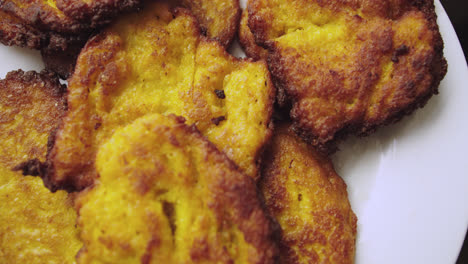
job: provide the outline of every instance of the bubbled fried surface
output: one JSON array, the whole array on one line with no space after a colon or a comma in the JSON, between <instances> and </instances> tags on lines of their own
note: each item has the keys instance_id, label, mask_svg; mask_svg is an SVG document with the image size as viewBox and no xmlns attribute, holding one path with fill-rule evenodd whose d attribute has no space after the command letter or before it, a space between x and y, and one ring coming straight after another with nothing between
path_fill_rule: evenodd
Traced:
<instances>
[{"instance_id":1,"label":"bubbled fried surface","mask_svg":"<svg viewBox=\"0 0 468 264\"><path fill-rule=\"evenodd\" d=\"M181 4L192 12L199 22L203 32L205 32L207 37L217 40L225 47L229 46L235 35L238 28L241 11L239 3L239 0L180 0Z\"/></svg>"},{"instance_id":2,"label":"bubbled fried surface","mask_svg":"<svg viewBox=\"0 0 468 264\"><path fill-rule=\"evenodd\" d=\"M284 90L292 104L291 116L294 121L295 130L302 136L314 145L323 147L338 138L350 133L365 135L373 132L376 128L399 120L403 116L424 105L431 96L437 93L437 88L446 71L446 63L442 53L443 44L438 29L432 1L393 0L384 1L368 0L325 1L273 0L250 0L249 5L249 26L254 34L257 43L269 49L269 65L279 90Z\"/></svg>"},{"instance_id":3,"label":"bubbled fried surface","mask_svg":"<svg viewBox=\"0 0 468 264\"><path fill-rule=\"evenodd\" d=\"M77 216L73 206L73 198L64 191L52 193L44 186L40 178L22 175L0 165L0 263L21 263L40 264L44 263L63 264L70 264L75 263L75 257L82 245L78 237L78 233L75 225Z\"/></svg>"},{"instance_id":4,"label":"bubbled fried surface","mask_svg":"<svg viewBox=\"0 0 468 264\"><path fill-rule=\"evenodd\" d=\"M79 33L89 28L89 25L81 23L69 17L56 7L56 1L52 0L0 0L0 10L15 16L21 20L25 24L29 25L45 32L50 31L65 33Z\"/></svg>"},{"instance_id":5,"label":"bubbled fried surface","mask_svg":"<svg viewBox=\"0 0 468 264\"><path fill-rule=\"evenodd\" d=\"M281 226L282 231L280 245L280 263L354 263L357 219L350 206L345 183L336 173L331 162L298 138L284 124L275 130L272 142L266 151L260 187L265 197L267 208L273 217L275 217Z\"/></svg>"},{"instance_id":6,"label":"bubbled fried surface","mask_svg":"<svg viewBox=\"0 0 468 264\"><path fill-rule=\"evenodd\" d=\"M273 241L273 228L261 207L257 194L255 183L251 178L239 171L235 165L200 134L196 128L185 125L183 118L156 114L145 116L122 128L118 128L111 138L99 149L96 161L96 167L100 177L93 187L82 192L77 199L78 221L84 246L77 258L78 263L272 263L277 253L276 245Z\"/></svg>"},{"instance_id":7,"label":"bubbled fried surface","mask_svg":"<svg viewBox=\"0 0 468 264\"><path fill-rule=\"evenodd\" d=\"M49 155L50 167L49 173L45 180L49 186L82 188L92 183L95 177L94 168L95 153L117 128L125 126L140 117L152 113L172 113L186 117L189 124L195 124L205 136L239 165L244 172L255 178L257 174L257 162L263 146L271 134L270 121L274 96L274 90L266 65L261 62L254 63L247 60L239 60L231 56L216 42L201 37L195 19L181 8L173 14L165 4L155 3L138 14L129 15L90 41L81 53L73 77L69 80L68 111L63 124L58 131L54 147Z\"/></svg>"},{"instance_id":8,"label":"bubbled fried surface","mask_svg":"<svg viewBox=\"0 0 468 264\"><path fill-rule=\"evenodd\" d=\"M84 45L87 35L74 35L60 34L52 31L42 30L28 24L15 16L1 10L0 11L0 43L9 46L17 46L53 52L57 55L57 52L67 51L70 46Z\"/></svg>"},{"instance_id":9,"label":"bubbled fried surface","mask_svg":"<svg viewBox=\"0 0 468 264\"><path fill-rule=\"evenodd\" d=\"M80 21L89 25L89 27L94 28L109 24L116 16L122 13L135 10L140 6L141 0L53 0L57 8L67 16L77 21Z\"/></svg>"},{"instance_id":10,"label":"bubbled fried surface","mask_svg":"<svg viewBox=\"0 0 468 264\"><path fill-rule=\"evenodd\" d=\"M65 110L64 89L55 75L47 72L38 73L34 72L25 72L18 70L7 74L6 78L0 81L0 255L0 263L29 263L33 264L46 263L75 263L74 258L81 246L75 226L76 220L76 213L73 207L73 197L62 191L51 193L43 184L40 178L24 176L17 172L10 171L12 168L28 160L45 161L49 134L54 130Z\"/></svg>"},{"instance_id":11,"label":"bubbled fried surface","mask_svg":"<svg viewBox=\"0 0 468 264\"><path fill-rule=\"evenodd\" d=\"M22 163L32 159L37 159L42 162L45 162L49 134L57 127L60 120L66 109L64 92L66 88L60 84L58 78L50 72L45 72L40 73L32 72L24 72L19 70L8 73L5 79L0 80L0 129L1 133L0 164L10 169Z\"/></svg>"}]
</instances>

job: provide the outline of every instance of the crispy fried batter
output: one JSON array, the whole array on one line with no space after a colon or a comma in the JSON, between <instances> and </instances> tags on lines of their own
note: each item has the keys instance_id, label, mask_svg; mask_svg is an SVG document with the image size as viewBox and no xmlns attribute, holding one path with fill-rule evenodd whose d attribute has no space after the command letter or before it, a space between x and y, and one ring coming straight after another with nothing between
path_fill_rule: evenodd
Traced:
<instances>
[{"instance_id":1,"label":"crispy fried batter","mask_svg":"<svg viewBox=\"0 0 468 264\"><path fill-rule=\"evenodd\" d=\"M46 31L40 30L33 26L27 24L20 19L10 14L0 10L0 42L6 45L10 46L14 45L34 49L43 49L57 52L67 50L69 46L82 45L85 43L87 36L83 35L67 35L61 34L51 31Z\"/></svg>"},{"instance_id":2,"label":"crispy fried batter","mask_svg":"<svg viewBox=\"0 0 468 264\"><path fill-rule=\"evenodd\" d=\"M0 10L18 17L23 23L29 25L45 32L52 31L64 33L80 33L90 28L90 25L86 23L81 23L64 14L61 10L56 7L56 1L52 0L0 0Z\"/></svg>"},{"instance_id":3,"label":"crispy fried batter","mask_svg":"<svg viewBox=\"0 0 468 264\"><path fill-rule=\"evenodd\" d=\"M47 148L48 136L56 126L65 110L64 87L58 82L58 78L50 73L44 72L40 74L33 72L14 71L8 74L4 80L0 80L0 133L1 137L0 160L0 263L75 263L74 258L81 246L75 226L76 213L72 205L72 197L62 191L52 194L43 184L40 178L22 176L20 173L11 171L11 168L27 160L45 161Z\"/></svg>"},{"instance_id":4,"label":"crispy fried batter","mask_svg":"<svg viewBox=\"0 0 468 264\"><path fill-rule=\"evenodd\" d=\"M47 69L57 73L65 80L73 70L79 52L84 45L89 35L88 33L80 34L63 34L52 31L41 30L10 14L0 10L0 43L9 46L17 46L40 50Z\"/></svg>"},{"instance_id":5,"label":"crispy fried batter","mask_svg":"<svg viewBox=\"0 0 468 264\"><path fill-rule=\"evenodd\" d=\"M75 227L76 213L73 207L72 197L64 191L52 193L44 186L40 178L27 176L23 176L0 165L0 263L27 263L34 264L45 263L68 264L75 263L75 256L82 245L78 237L78 233Z\"/></svg>"},{"instance_id":6,"label":"crispy fried batter","mask_svg":"<svg viewBox=\"0 0 468 264\"><path fill-rule=\"evenodd\" d=\"M142 13L129 15L89 42L81 54L74 74L69 81L68 111L63 124L57 134L57 139L49 157L51 167L45 181L51 188L57 187L64 188L71 187L82 188L92 183L95 177L94 168L95 153L104 142L109 139L115 130L132 122L139 117L152 113L172 113L186 117L189 124L196 124L200 131L240 166L244 172L253 177L257 176L257 162L263 146L271 134L270 121L274 96L274 90L266 65L262 62L253 63L247 60L239 60L231 56L215 41L209 41L201 37L195 19L181 8L173 14L165 4L156 3L146 8ZM224 98L220 98L220 91L223 91Z\"/></svg>"},{"instance_id":7,"label":"crispy fried batter","mask_svg":"<svg viewBox=\"0 0 468 264\"><path fill-rule=\"evenodd\" d=\"M438 29L432 0L351 0L341 1L261 0L250 0L249 5L249 26L255 36L256 42L269 50L269 65L278 88L285 91L292 103L291 117L294 118L296 131L316 146L323 146L338 138L350 133L365 135L384 125L397 121L417 108L423 106L432 95L437 93L438 86L446 71L446 62L442 55L443 44Z\"/></svg>"},{"instance_id":8,"label":"crispy fried batter","mask_svg":"<svg viewBox=\"0 0 468 264\"><path fill-rule=\"evenodd\" d=\"M184 124L184 120L171 115L167 117L157 114L145 116L122 128L118 128L111 138L99 149L96 160L96 167L100 177L92 188L82 192L77 200L79 215L78 223L82 231L80 235L85 245L78 257L78 263L273 263L278 251L274 242L274 227L264 212L257 194L255 182L249 177L239 171L236 165L202 136L194 126L190 127Z\"/></svg>"},{"instance_id":9,"label":"crispy fried batter","mask_svg":"<svg viewBox=\"0 0 468 264\"><path fill-rule=\"evenodd\" d=\"M58 8L60 10L69 17L81 22L89 24L89 27L94 28L108 24L118 15L124 12L135 10L143 0L108 0L104 1L100 0L53 0Z\"/></svg>"},{"instance_id":10,"label":"crispy fried batter","mask_svg":"<svg viewBox=\"0 0 468 264\"><path fill-rule=\"evenodd\" d=\"M205 32L208 37L216 40L226 47L230 44L234 37L238 27L241 11L239 3L239 0L179 0L183 6L189 9L199 21L202 31Z\"/></svg>"},{"instance_id":11,"label":"crispy fried batter","mask_svg":"<svg viewBox=\"0 0 468 264\"><path fill-rule=\"evenodd\" d=\"M278 221L282 228L280 247L280 263L354 263L356 231L356 217L352 210L347 196L346 185L342 179L337 175L330 161L319 154L311 147L296 137L283 125L275 130L272 142L267 151L262 170L262 179L260 183L260 187L265 197L268 210Z\"/></svg>"},{"instance_id":12,"label":"crispy fried batter","mask_svg":"<svg viewBox=\"0 0 468 264\"><path fill-rule=\"evenodd\" d=\"M242 13L241 20L238 33L239 37L239 41L245 52L247 56L255 60L266 59L268 58L268 51L261 47L256 44L254 35L253 34L248 26L248 10L244 10Z\"/></svg>"},{"instance_id":13,"label":"crispy fried batter","mask_svg":"<svg viewBox=\"0 0 468 264\"><path fill-rule=\"evenodd\" d=\"M33 159L37 159L44 162L47 150L47 142L50 132L56 128L60 119L65 112L65 98L64 94L66 87L60 84L57 77L49 72L43 72L39 74L35 72L25 72L19 70L7 74L6 78L0 81L0 127L1 135L0 164L10 169L16 166L20 163Z\"/></svg>"}]
</instances>

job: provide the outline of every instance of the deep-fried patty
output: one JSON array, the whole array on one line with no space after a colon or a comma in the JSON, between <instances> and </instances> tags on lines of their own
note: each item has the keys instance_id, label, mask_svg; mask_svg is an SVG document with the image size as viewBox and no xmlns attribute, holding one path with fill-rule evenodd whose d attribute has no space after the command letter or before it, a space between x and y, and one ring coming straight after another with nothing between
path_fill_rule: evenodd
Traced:
<instances>
[{"instance_id":1,"label":"deep-fried patty","mask_svg":"<svg viewBox=\"0 0 468 264\"><path fill-rule=\"evenodd\" d=\"M189 124L196 124L202 133L249 175L256 179L258 172L257 165L263 146L271 134L270 122L275 92L265 63L237 59L229 55L218 42L208 40L200 35L196 20L184 8L172 12L166 4L154 3L138 14L131 14L116 23L89 42L80 55L75 72L69 82L68 104L69 109L62 125L56 135L55 145L49 156L50 170L44 179L50 188L83 188L91 184L96 176L94 165L95 155L99 147L108 140L116 129L132 122L139 117L152 113L172 113L186 117Z\"/></svg>"},{"instance_id":2,"label":"deep-fried patty","mask_svg":"<svg viewBox=\"0 0 468 264\"><path fill-rule=\"evenodd\" d=\"M81 23L64 14L61 10L57 8L55 0L0 0L0 10L7 13L15 16L20 19L23 23L34 27L45 32L51 31L65 33L79 33L85 30L89 30L90 27L88 23Z\"/></svg>"},{"instance_id":3,"label":"deep-fried patty","mask_svg":"<svg viewBox=\"0 0 468 264\"><path fill-rule=\"evenodd\" d=\"M263 164L260 187L265 197L267 208L271 214L279 223L282 229L280 245L280 263L354 263L357 219L350 206L345 183L336 173L330 160L320 154L312 147L298 138L284 124L275 130L272 142L266 151L266 157Z\"/></svg>"},{"instance_id":4,"label":"deep-fried patty","mask_svg":"<svg viewBox=\"0 0 468 264\"><path fill-rule=\"evenodd\" d=\"M75 226L76 218L76 213L73 207L73 197L62 191L51 193L43 184L42 180L36 177L24 176L10 169L27 161L24 165L29 167L21 166L27 172L35 169L29 166L36 166L45 161L49 134L55 129L66 108L64 94L65 88L59 82L57 77L51 73L24 72L19 70L7 74L6 78L0 81L0 263L70 263L74 263L75 256L81 246Z\"/></svg>"},{"instance_id":5,"label":"deep-fried patty","mask_svg":"<svg viewBox=\"0 0 468 264\"><path fill-rule=\"evenodd\" d=\"M124 127L118 128L110 139L100 147L96 160L96 167L100 177L92 188L83 191L77 199L80 233L84 246L77 259L80 263L273 263L278 252L274 234L274 228L261 205L254 180L239 171L236 165L230 160L192 126L185 125L183 118L155 114L145 116Z\"/></svg>"},{"instance_id":6,"label":"deep-fried patty","mask_svg":"<svg viewBox=\"0 0 468 264\"><path fill-rule=\"evenodd\" d=\"M5 79L0 80L0 127L1 135L0 164L11 169L23 162L34 159L44 162L47 150L47 144L49 135L57 126L66 109L65 93L66 87L60 84L58 78L53 74L49 72L36 73L32 71L26 72L19 70L8 73Z\"/></svg>"},{"instance_id":7,"label":"deep-fried patty","mask_svg":"<svg viewBox=\"0 0 468 264\"><path fill-rule=\"evenodd\" d=\"M278 89L283 90L292 104L291 116L294 121L295 130L304 138L316 146L325 146L336 139L350 133L367 135L379 127L397 121L417 108L423 106L432 95L437 93L439 84L446 72L446 62L442 55L443 44L438 28L432 0L350 0L342 1L260 0L250 0L248 6L250 28L254 34L256 43L269 50L269 67L275 79Z\"/></svg>"},{"instance_id":8,"label":"deep-fried patty","mask_svg":"<svg viewBox=\"0 0 468 264\"><path fill-rule=\"evenodd\" d=\"M84 45L88 35L72 35L62 34L52 31L44 31L26 23L22 20L15 16L0 10L0 42L5 45L10 46L17 46L41 50L41 49L61 52L69 49L69 46Z\"/></svg>"}]
</instances>

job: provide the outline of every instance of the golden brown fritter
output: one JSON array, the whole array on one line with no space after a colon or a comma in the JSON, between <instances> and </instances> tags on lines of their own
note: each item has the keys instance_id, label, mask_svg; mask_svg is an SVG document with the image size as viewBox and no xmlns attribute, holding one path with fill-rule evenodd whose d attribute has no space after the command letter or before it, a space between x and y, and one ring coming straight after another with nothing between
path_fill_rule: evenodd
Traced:
<instances>
[{"instance_id":1,"label":"golden brown fritter","mask_svg":"<svg viewBox=\"0 0 468 264\"><path fill-rule=\"evenodd\" d=\"M69 82L68 104L69 108L63 124L58 131L54 147L49 155L50 169L45 181L52 188L63 188L74 187L80 189L91 184L95 177L94 166L95 155L99 147L108 140L116 129L127 125L142 116L152 113L172 113L186 117L189 124L195 124L205 136L237 163L244 172L253 177L257 177L257 163L264 144L271 135L270 121L274 96L274 89L265 63L237 59L229 55L218 42L208 40L200 36L196 21L187 11L180 9L172 13L166 4L155 3L140 13L129 15L90 41L80 55L75 72Z\"/></svg>"},{"instance_id":2,"label":"golden brown fritter","mask_svg":"<svg viewBox=\"0 0 468 264\"><path fill-rule=\"evenodd\" d=\"M32 165L45 160L49 135L55 128L65 110L64 87L58 82L58 78L47 72L38 73L32 72L15 71L7 74L6 78L0 81L0 203L0 263L75 263L74 258L81 246L75 226L76 218L76 213L72 205L72 197L62 191L52 194L43 184L40 178L23 176L19 173L11 171L12 167L29 160L37 160ZM25 168L26 172L32 168Z\"/></svg>"},{"instance_id":3,"label":"golden brown fritter","mask_svg":"<svg viewBox=\"0 0 468 264\"><path fill-rule=\"evenodd\" d=\"M255 60L263 59L267 60L268 56L268 51L265 49L257 45L253 34L248 26L248 10L244 10L242 13L241 20L239 28L238 37L239 35L239 41L247 56Z\"/></svg>"},{"instance_id":4,"label":"golden brown fritter","mask_svg":"<svg viewBox=\"0 0 468 264\"><path fill-rule=\"evenodd\" d=\"M89 24L84 24L77 21L64 14L61 10L56 7L56 1L52 0L0 0L0 10L15 16L21 20L25 24L29 25L45 32L50 31L65 33L79 33L90 28Z\"/></svg>"},{"instance_id":5,"label":"golden brown fritter","mask_svg":"<svg viewBox=\"0 0 468 264\"><path fill-rule=\"evenodd\" d=\"M82 192L77 200L80 233L84 246L77 258L78 263L273 263L278 253L274 239L274 227L262 208L254 180L239 171L236 165L232 162L192 126L185 125L183 118L154 114L143 117L124 127L118 128L110 139L100 147L96 160L96 168L100 176L93 187Z\"/></svg>"},{"instance_id":6,"label":"golden brown fritter","mask_svg":"<svg viewBox=\"0 0 468 264\"><path fill-rule=\"evenodd\" d=\"M238 28L241 11L239 3L239 0L178 0L181 4L192 12L199 22L202 30L208 37L217 40L225 47L229 46L235 35Z\"/></svg>"},{"instance_id":7,"label":"golden brown fritter","mask_svg":"<svg viewBox=\"0 0 468 264\"><path fill-rule=\"evenodd\" d=\"M365 135L384 125L397 121L417 108L423 106L432 95L437 93L438 86L446 71L446 62L442 55L443 44L438 29L432 0L348 0L344 1L252 0L249 3L249 26L254 34L257 43L269 50L269 65L279 90L284 90L292 104L291 116L294 121L295 130L306 139L317 146L324 146L336 139L350 133Z\"/></svg>"},{"instance_id":8,"label":"golden brown fritter","mask_svg":"<svg viewBox=\"0 0 468 264\"><path fill-rule=\"evenodd\" d=\"M77 216L73 206L72 198L64 190L52 194L44 185L40 178L28 176L23 176L19 173L12 171L0 165L0 263L19 263L40 264L44 263L65 264L75 263L75 257L82 245L78 237L78 232L75 226Z\"/></svg>"},{"instance_id":9,"label":"golden brown fritter","mask_svg":"<svg viewBox=\"0 0 468 264\"><path fill-rule=\"evenodd\" d=\"M65 91L66 87L60 84L57 77L53 74L49 72L35 73L37 72L25 72L18 70L7 74L6 78L0 81L0 127L1 135L0 164L10 169L24 162L35 158L44 163L47 150L47 144L49 135L58 125L59 120L65 112Z\"/></svg>"},{"instance_id":10,"label":"golden brown fritter","mask_svg":"<svg viewBox=\"0 0 468 264\"><path fill-rule=\"evenodd\" d=\"M88 33L78 34L64 34L46 30L39 29L10 14L0 10L0 43L9 46L17 46L40 50L47 69L57 73L65 80L73 70L77 57L81 49L84 45L89 35Z\"/></svg>"},{"instance_id":11,"label":"golden brown fritter","mask_svg":"<svg viewBox=\"0 0 468 264\"><path fill-rule=\"evenodd\" d=\"M272 142L266 152L260 185L262 191L265 197L267 207L272 216L276 218L282 229L280 248L280 263L354 263L357 219L350 206L345 183L336 173L330 160L322 156L311 147L296 137L286 126L283 125L276 129Z\"/></svg>"},{"instance_id":12,"label":"golden brown fritter","mask_svg":"<svg viewBox=\"0 0 468 264\"><path fill-rule=\"evenodd\" d=\"M92 29L100 26L109 24L116 16L122 13L134 10L139 6L142 0L107 0L105 1L99 0L49 0L49 2L54 2L57 8L67 16L78 21L89 24Z\"/></svg>"},{"instance_id":13,"label":"golden brown fritter","mask_svg":"<svg viewBox=\"0 0 468 264\"><path fill-rule=\"evenodd\" d=\"M0 10L0 42L5 45L10 46L17 45L15 46L25 47L33 49L38 49L53 50L54 52L67 50L70 45L83 45L86 40L87 36L83 35L67 35L61 34L51 31L40 30L33 26L27 24L20 19L10 14Z\"/></svg>"}]
</instances>

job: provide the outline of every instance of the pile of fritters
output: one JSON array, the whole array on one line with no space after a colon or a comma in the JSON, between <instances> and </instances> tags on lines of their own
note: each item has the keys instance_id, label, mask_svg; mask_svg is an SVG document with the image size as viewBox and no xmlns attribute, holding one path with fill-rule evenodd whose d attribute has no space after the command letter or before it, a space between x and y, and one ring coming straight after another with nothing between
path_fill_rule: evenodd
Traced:
<instances>
[{"instance_id":1,"label":"pile of fritters","mask_svg":"<svg viewBox=\"0 0 468 264\"><path fill-rule=\"evenodd\" d=\"M354 263L357 219L351 208L345 183L336 173L327 155L336 149L336 140L350 134L366 135L383 125L396 121L424 104L434 94L446 71L433 3L428 0L356 0L350 1L250 0L241 17L237 0L190 0L166 1L114 0L110 1L82 0L26 1L0 0L0 39L2 43L41 50L49 70L40 73L17 71L0 80L0 131L2 135L0 157L0 263ZM249 59L237 59L226 52L239 27L239 39ZM60 84L57 75L69 76L68 87Z\"/></svg>"}]
</instances>

